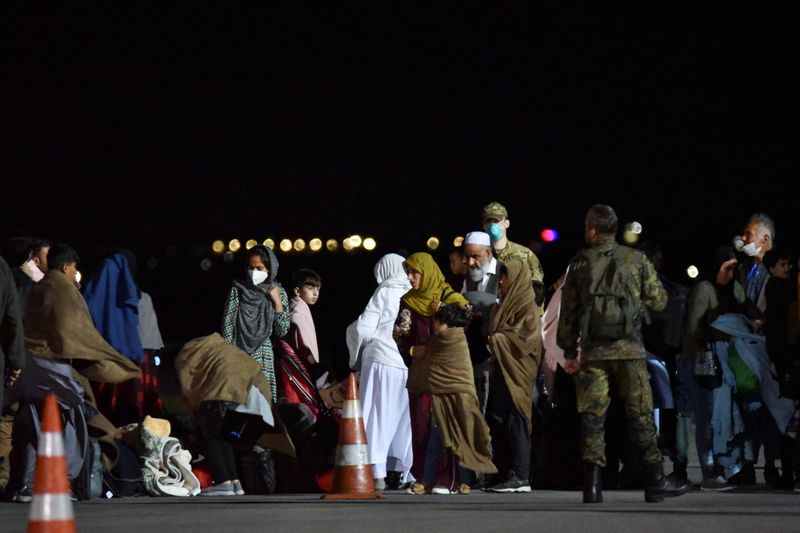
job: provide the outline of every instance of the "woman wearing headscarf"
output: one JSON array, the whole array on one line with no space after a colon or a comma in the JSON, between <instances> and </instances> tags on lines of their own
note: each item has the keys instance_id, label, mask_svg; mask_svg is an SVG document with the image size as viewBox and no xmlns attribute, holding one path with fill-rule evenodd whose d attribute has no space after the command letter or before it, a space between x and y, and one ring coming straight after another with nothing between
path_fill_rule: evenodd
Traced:
<instances>
[{"instance_id":1,"label":"woman wearing headscarf","mask_svg":"<svg viewBox=\"0 0 800 533\"><path fill-rule=\"evenodd\" d=\"M410 287L403 265L404 258L396 254L387 254L375 265L374 273L378 286L361 315L347 329L347 343L350 355L350 366L355 370L361 369L359 388L359 393L368 445L368 451L378 490L384 489L388 458L394 459L393 470L400 472L403 480L407 480L413 461L408 393L406 386L408 371L404 361L392 336L402 297Z\"/></svg>"},{"instance_id":2,"label":"woman wearing headscarf","mask_svg":"<svg viewBox=\"0 0 800 533\"><path fill-rule=\"evenodd\" d=\"M468 306L467 300L446 282L443 274L431 255L426 253L414 253L402 263L412 288L401 299L400 308L394 328L394 338L411 374L415 372L414 359L425 357L425 345L430 337L435 333L433 316L442 304L456 304L462 307ZM424 463L430 431L430 396L411 394L409 398L414 463L410 472L417 479L422 479L424 472ZM421 484L415 484L410 489L418 491L422 490Z\"/></svg>"},{"instance_id":3,"label":"woman wearing headscarf","mask_svg":"<svg viewBox=\"0 0 800 533\"><path fill-rule=\"evenodd\" d=\"M535 300L531 272L527 265L517 258L510 258L501 264L499 284L501 303L494 307L491 320L489 343L491 355L489 396L487 406L487 418L492 434L495 458L509 457L505 479L488 489L497 492L530 492L529 471L531 444L533 389L542 353L542 344L540 312Z\"/></svg>"},{"instance_id":4,"label":"woman wearing headscarf","mask_svg":"<svg viewBox=\"0 0 800 533\"><path fill-rule=\"evenodd\" d=\"M246 352L258 362L262 373L268 381L273 400L277 392L273 345L271 339L272 334L279 338L285 336L290 326L290 318L287 292L276 282L278 270L278 261L272 250L264 245L257 245L247 251L245 259L245 277L234 281L226 302L222 328L223 338Z\"/></svg>"}]
</instances>

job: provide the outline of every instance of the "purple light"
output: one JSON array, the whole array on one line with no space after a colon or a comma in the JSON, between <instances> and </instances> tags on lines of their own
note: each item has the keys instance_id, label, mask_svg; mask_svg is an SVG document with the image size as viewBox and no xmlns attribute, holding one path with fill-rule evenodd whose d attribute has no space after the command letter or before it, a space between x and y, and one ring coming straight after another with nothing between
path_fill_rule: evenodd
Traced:
<instances>
[{"instance_id":1,"label":"purple light","mask_svg":"<svg viewBox=\"0 0 800 533\"><path fill-rule=\"evenodd\" d=\"M541 235L542 241L548 242L552 242L558 239L559 236L557 231L549 228L542 230Z\"/></svg>"}]
</instances>

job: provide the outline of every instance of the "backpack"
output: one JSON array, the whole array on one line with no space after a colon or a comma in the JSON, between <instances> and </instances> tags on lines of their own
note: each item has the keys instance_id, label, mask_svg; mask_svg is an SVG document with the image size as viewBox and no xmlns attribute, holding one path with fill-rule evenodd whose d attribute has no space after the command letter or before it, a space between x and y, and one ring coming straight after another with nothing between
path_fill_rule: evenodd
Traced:
<instances>
[{"instance_id":1,"label":"backpack","mask_svg":"<svg viewBox=\"0 0 800 533\"><path fill-rule=\"evenodd\" d=\"M625 249L616 246L610 250L599 254L584 254L588 260L589 283L587 291L584 295L584 314L581 335L589 344L596 341L607 342L637 337L637 331L640 302L638 296L638 280L633 277L632 265L641 263L643 255L636 253L626 253Z\"/></svg>"}]
</instances>

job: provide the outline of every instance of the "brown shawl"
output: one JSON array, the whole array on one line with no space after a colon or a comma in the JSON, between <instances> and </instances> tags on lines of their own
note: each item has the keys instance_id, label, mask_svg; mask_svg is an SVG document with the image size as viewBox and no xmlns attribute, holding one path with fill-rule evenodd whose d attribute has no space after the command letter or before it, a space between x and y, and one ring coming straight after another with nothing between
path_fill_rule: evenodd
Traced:
<instances>
[{"instance_id":1,"label":"brown shawl","mask_svg":"<svg viewBox=\"0 0 800 533\"><path fill-rule=\"evenodd\" d=\"M28 352L35 356L51 359L70 359L80 374L90 380L101 382L120 382L139 377L141 373L137 365L110 346L95 328L85 300L75 286L61 272L50 272L30 289L25 318L25 345Z\"/></svg>"},{"instance_id":2,"label":"brown shawl","mask_svg":"<svg viewBox=\"0 0 800 533\"><path fill-rule=\"evenodd\" d=\"M532 278L530 268L518 258L512 256L505 264L508 271L508 291L499 305L494 307L490 329L490 349L497 362L516 408L526 419L530 431L532 425L532 400L533 388L542 352L541 324L539 307L535 304L535 295L531 285Z\"/></svg>"},{"instance_id":3,"label":"brown shawl","mask_svg":"<svg viewBox=\"0 0 800 533\"><path fill-rule=\"evenodd\" d=\"M431 408L434 422L440 430L444 449L459 457L460 465L475 472L494 473L498 471L491 461L489 429L479 408L467 343L463 328L450 328L433 336L426 342L426 356L413 362L420 367L413 377L409 375L408 389L413 393L432 395Z\"/></svg>"},{"instance_id":4,"label":"brown shawl","mask_svg":"<svg viewBox=\"0 0 800 533\"><path fill-rule=\"evenodd\" d=\"M221 401L245 404L250 387L254 385L258 388L273 407L272 411L275 419L275 427L271 428L258 439L262 446L293 456L295 452L294 446L274 406L269 384L261 372L259 363L238 347L224 340L217 332L208 336L195 339L186 343L175 359L175 366L181 386L182 392L192 409L197 409L203 401Z\"/></svg>"}]
</instances>

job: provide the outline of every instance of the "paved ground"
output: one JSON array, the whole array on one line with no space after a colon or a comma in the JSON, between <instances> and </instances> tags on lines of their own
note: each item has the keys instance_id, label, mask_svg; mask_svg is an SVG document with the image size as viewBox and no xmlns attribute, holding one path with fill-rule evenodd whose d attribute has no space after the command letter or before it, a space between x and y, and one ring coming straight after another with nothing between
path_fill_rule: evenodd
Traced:
<instances>
[{"instance_id":1,"label":"paved ground","mask_svg":"<svg viewBox=\"0 0 800 533\"><path fill-rule=\"evenodd\" d=\"M695 492L658 504L646 504L640 491L605 491L605 504L583 505L580 492L538 491L525 495L501 495L476 492L467 496L414 496L389 491L385 500L370 502L328 502L319 500L319 495L286 495L180 499L156 498L137 498L81 502L74 505L79 532L136 532L159 531L173 533L187 531L289 531L364 532L373 531L416 532L559 531L593 532L628 531L733 532L800 531L800 493L738 490L726 493ZM0 529L4 532L22 532L26 528L28 505L0 503Z\"/></svg>"}]
</instances>

